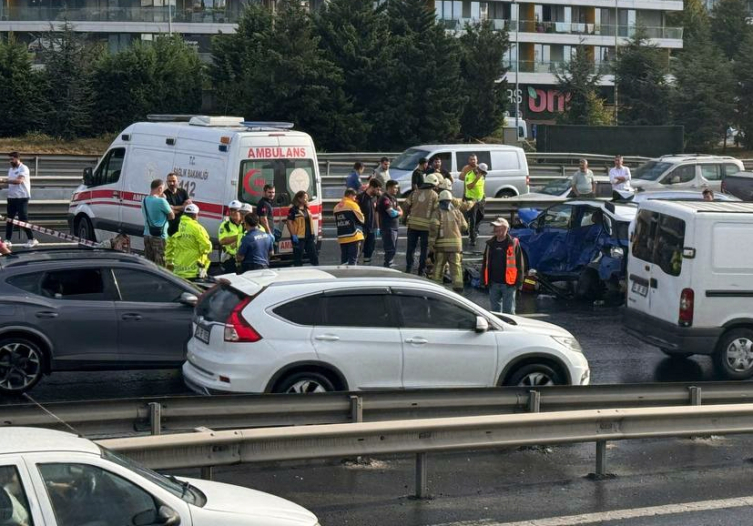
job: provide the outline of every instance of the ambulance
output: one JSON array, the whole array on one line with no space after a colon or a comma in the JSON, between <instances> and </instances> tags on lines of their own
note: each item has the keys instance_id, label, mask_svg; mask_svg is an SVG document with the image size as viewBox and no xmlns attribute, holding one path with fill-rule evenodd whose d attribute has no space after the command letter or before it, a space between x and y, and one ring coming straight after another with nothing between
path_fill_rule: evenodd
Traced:
<instances>
[{"instance_id":1,"label":"ambulance","mask_svg":"<svg viewBox=\"0 0 753 526\"><path fill-rule=\"evenodd\" d=\"M76 189L69 204L68 221L72 233L85 239L101 241L122 232L132 236L132 247L136 250L143 249L144 222L141 206L142 200L149 194L151 180L165 179L171 171L178 175L180 185L200 209L199 219L216 244L219 225L227 214L227 203L236 199L255 206L263 195L263 188L267 183L275 186L274 228L282 233L275 259L283 260L292 258L292 241L285 222L294 194L306 190L319 246L322 236L322 199L321 182L314 143L309 135L292 129L293 124L280 122L249 122L239 117L149 115L149 122L134 123L120 133L94 169L85 168L83 184Z\"/></svg>"}]
</instances>

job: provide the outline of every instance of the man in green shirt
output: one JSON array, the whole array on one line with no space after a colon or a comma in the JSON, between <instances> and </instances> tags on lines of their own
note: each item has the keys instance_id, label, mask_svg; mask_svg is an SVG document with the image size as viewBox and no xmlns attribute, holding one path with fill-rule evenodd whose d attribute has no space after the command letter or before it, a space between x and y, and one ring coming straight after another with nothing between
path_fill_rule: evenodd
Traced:
<instances>
[{"instance_id":1,"label":"man in green shirt","mask_svg":"<svg viewBox=\"0 0 753 526\"><path fill-rule=\"evenodd\" d=\"M473 201L474 205L467 211L469 239L471 245L475 245L478 234L479 226L484 217L485 193L485 178L489 169L485 163L481 163L474 167L469 162L469 169L465 173L463 178L465 187L464 192L464 197L466 201Z\"/></svg>"},{"instance_id":2,"label":"man in green shirt","mask_svg":"<svg viewBox=\"0 0 753 526\"><path fill-rule=\"evenodd\" d=\"M579 198L588 198L595 197L595 184L593 172L588 167L588 163L586 159L580 159L579 164L579 170L573 175L571 184L573 196Z\"/></svg>"}]
</instances>

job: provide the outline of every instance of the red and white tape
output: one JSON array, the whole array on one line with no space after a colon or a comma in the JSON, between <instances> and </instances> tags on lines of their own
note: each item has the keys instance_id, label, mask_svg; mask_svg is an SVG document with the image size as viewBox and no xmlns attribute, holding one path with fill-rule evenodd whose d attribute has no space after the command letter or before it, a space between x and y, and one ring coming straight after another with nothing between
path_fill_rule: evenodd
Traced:
<instances>
[{"instance_id":1,"label":"red and white tape","mask_svg":"<svg viewBox=\"0 0 753 526\"><path fill-rule=\"evenodd\" d=\"M0 219L4 219L8 223L40 233L89 247L99 247L98 243L68 234L15 219L0 216Z\"/></svg>"}]
</instances>

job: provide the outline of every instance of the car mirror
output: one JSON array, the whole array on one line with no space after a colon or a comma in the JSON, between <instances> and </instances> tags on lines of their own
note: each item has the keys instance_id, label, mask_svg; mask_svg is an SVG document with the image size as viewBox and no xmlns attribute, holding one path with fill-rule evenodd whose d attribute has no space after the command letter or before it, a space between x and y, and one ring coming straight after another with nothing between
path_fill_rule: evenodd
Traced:
<instances>
[{"instance_id":1,"label":"car mirror","mask_svg":"<svg viewBox=\"0 0 753 526\"><path fill-rule=\"evenodd\" d=\"M195 295L188 292L183 292L180 297L180 303L194 307L198 304L198 297Z\"/></svg>"},{"instance_id":2,"label":"car mirror","mask_svg":"<svg viewBox=\"0 0 753 526\"><path fill-rule=\"evenodd\" d=\"M181 524L181 519L179 514L175 510L165 505L159 506L158 515L158 520L157 524L165 526L177 526Z\"/></svg>"},{"instance_id":3,"label":"car mirror","mask_svg":"<svg viewBox=\"0 0 753 526\"><path fill-rule=\"evenodd\" d=\"M86 186L91 186L91 185L93 181L93 171L91 167L88 167L83 169L83 181Z\"/></svg>"},{"instance_id":4,"label":"car mirror","mask_svg":"<svg viewBox=\"0 0 753 526\"><path fill-rule=\"evenodd\" d=\"M487 319L482 316L477 316L476 321L475 332L480 333L482 333L488 331L489 327L489 323L488 323Z\"/></svg>"}]
</instances>

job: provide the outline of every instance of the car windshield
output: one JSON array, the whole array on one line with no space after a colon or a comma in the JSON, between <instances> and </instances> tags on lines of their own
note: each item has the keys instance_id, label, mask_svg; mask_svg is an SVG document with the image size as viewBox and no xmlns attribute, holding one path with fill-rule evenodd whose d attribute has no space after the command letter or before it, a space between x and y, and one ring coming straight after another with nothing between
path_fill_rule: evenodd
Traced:
<instances>
[{"instance_id":1,"label":"car windshield","mask_svg":"<svg viewBox=\"0 0 753 526\"><path fill-rule=\"evenodd\" d=\"M392 162L391 167L400 170L414 170L418 164L418 160L423 157L428 159L429 155L428 151L419 149L411 148L401 154Z\"/></svg>"},{"instance_id":2,"label":"car windshield","mask_svg":"<svg viewBox=\"0 0 753 526\"><path fill-rule=\"evenodd\" d=\"M670 163L655 161L649 161L636 169L632 175L634 179L639 179L651 181L655 181L659 179L660 176L666 172L666 170L673 165Z\"/></svg>"},{"instance_id":3,"label":"car windshield","mask_svg":"<svg viewBox=\"0 0 753 526\"><path fill-rule=\"evenodd\" d=\"M558 196L566 192L571 186L571 182L569 178L567 179L560 179L552 181L546 184L539 192L540 193L553 196Z\"/></svg>"}]
</instances>

